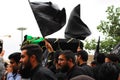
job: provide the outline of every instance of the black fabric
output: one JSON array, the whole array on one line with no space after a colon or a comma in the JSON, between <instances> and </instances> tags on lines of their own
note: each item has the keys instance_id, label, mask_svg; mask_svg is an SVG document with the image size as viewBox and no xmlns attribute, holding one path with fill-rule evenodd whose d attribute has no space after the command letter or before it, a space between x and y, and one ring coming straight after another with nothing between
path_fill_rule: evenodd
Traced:
<instances>
[{"instance_id":1,"label":"black fabric","mask_svg":"<svg viewBox=\"0 0 120 80\"><path fill-rule=\"evenodd\" d=\"M85 73L85 71L81 68L75 65L67 74L66 77L67 75L66 80L69 80L74 77L80 75L84 75Z\"/></svg>"},{"instance_id":2,"label":"black fabric","mask_svg":"<svg viewBox=\"0 0 120 80\"><path fill-rule=\"evenodd\" d=\"M80 4L76 6L72 11L69 18L67 26L65 30L65 38L74 38L78 39L83 40L92 33L90 31L89 29L85 23L80 19Z\"/></svg>"},{"instance_id":3,"label":"black fabric","mask_svg":"<svg viewBox=\"0 0 120 80\"><path fill-rule=\"evenodd\" d=\"M94 67L92 67L92 70L94 75L94 79L97 80L98 80L98 78L99 70L102 64L98 64Z\"/></svg>"},{"instance_id":4,"label":"black fabric","mask_svg":"<svg viewBox=\"0 0 120 80\"><path fill-rule=\"evenodd\" d=\"M80 43L81 46L82 42L80 40L74 39L65 39L59 38L61 39L51 38L46 38L46 39L52 46L55 51L57 50L61 50L59 51L64 50L70 50L74 52L75 54L77 52L77 48ZM44 41L43 41L38 44L42 47L43 47L44 50L43 51L47 50L46 49L44 45Z\"/></svg>"},{"instance_id":5,"label":"black fabric","mask_svg":"<svg viewBox=\"0 0 120 80\"><path fill-rule=\"evenodd\" d=\"M74 52L75 54L77 52L77 48L79 44L79 41L81 40L73 39L64 39L60 38L62 39L57 39L57 40L54 38L49 38L47 39L46 39L52 46L55 51L59 49L60 50L70 50Z\"/></svg>"},{"instance_id":6,"label":"black fabric","mask_svg":"<svg viewBox=\"0 0 120 80\"><path fill-rule=\"evenodd\" d=\"M120 41L113 49L110 53L113 54L115 54L119 56L120 59Z\"/></svg>"},{"instance_id":7,"label":"black fabric","mask_svg":"<svg viewBox=\"0 0 120 80\"><path fill-rule=\"evenodd\" d=\"M54 4L51 3L53 2L29 2L34 15L37 22L42 35L44 37L53 33L59 30L65 25L66 21L66 12L64 7L62 10L58 10L60 9Z\"/></svg>"},{"instance_id":8,"label":"black fabric","mask_svg":"<svg viewBox=\"0 0 120 80\"><path fill-rule=\"evenodd\" d=\"M100 43L100 37L99 35L98 41L96 47L96 49L94 55L94 59L95 61L99 53Z\"/></svg>"},{"instance_id":9,"label":"black fabric","mask_svg":"<svg viewBox=\"0 0 120 80\"><path fill-rule=\"evenodd\" d=\"M120 43L118 43L113 49L110 53L111 54L116 54L118 57L120 63Z\"/></svg>"},{"instance_id":10,"label":"black fabric","mask_svg":"<svg viewBox=\"0 0 120 80\"><path fill-rule=\"evenodd\" d=\"M94 78L94 73L93 75L92 66L91 68L88 64L87 66L87 63L82 63L84 64L78 65L85 71L85 75L87 75L93 78Z\"/></svg>"},{"instance_id":11,"label":"black fabric","mask_svg":"<svg viewBox=\"0 0 120 80\"><path fill-rule=\"evenodd\" d=\"M50 67L49 68L53 73L54 71L55 77L56 75L57 80L65 80L66 74L66 73L61 72L60 69L56 69L56 66L54 64Z\"/></svg>"},{"instance_id":12,"label":"black fabric","mask_svg":"<svg viewBox=\"0 0 120 80\"><path fill-rule=\"evenodd\" d=\"M78 46L83 47L83 44L81 40L76 39L72 38L70 39L56 38L45 38L52 46L55 51L57 50L61 50L59 51L64 50L70 50L74 52L75 54L77 51ZM24 41L21 43L25 45L28 44L33 44L31 43L35 44L39 44L42 48L44 53L45 49L46 51L45 42L43 41L37 41L37 43L32 43L35 42L34 39L33 40L27 39L29 40L26 39L28 35L24 36ZM32 37L34 38L36 37ZM30 42L31 41L33 42ZM45 54L45 56L46 56L46 55Z\"/></svg>"},{"instance_id":13,"label":"black fabric","mask_svg":"<svg viewBox=\"0 0 120 80\"><path fill-rule=\"evenodd\" d=\"M31 78L29 79L34 80L57 80L57 79L52 71L51 72L48 68L44 67L40 66L42 65L38 65L38 66L34 68L31 72Z\"/></svg>"}]
</instances>

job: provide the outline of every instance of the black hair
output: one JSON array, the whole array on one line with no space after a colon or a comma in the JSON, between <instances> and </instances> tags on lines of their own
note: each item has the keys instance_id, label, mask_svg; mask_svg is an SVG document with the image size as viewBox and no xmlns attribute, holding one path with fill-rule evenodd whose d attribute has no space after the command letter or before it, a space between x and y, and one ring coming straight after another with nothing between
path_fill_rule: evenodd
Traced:
<instances>
[{"instance_id":1,"label":"black hair","mask_svg":"<svg viewBox=\"0 0 120 80\"><path fill-rule=\"evenodd\" d=\"M91 62L91 64L96 65L97 63L97 61L95 60Z\"/></svg>"},{"instance_id":2,"label":"black hair","mask_svg":"<svg viewBox=\"0 0 120 80\"><path fill-rule=\"evenodd\" d=\"M119 62L119 57L115 54L107 54L106 57L107 58L111 60L113 62Z\"/></svg>"},{"instance_id":3,"label":"black hair","mask_svg":"<svg viewBox=\"0 0 120 80\"><path fill-rule=\"evenodd\" d=\"M29 44L24 46L20 49L23 50L27 50L27 55L30 56L35 55L36 56L36 60L41 63L43 52L42 48L38 45L36 44Z\"/></svg>"},{"instance_id":4,"label":"black hair","mask_svg":"<svg viewBox=\"0 0 120 80\"><path fill-rule=\"evenodd\" d=\"M77 52L77 55L81 55L83 61L87 61L88 59L88 54L85 50L81 50Z\"/></svg>"},{"instance_id":5,"label":"black hair","mask_svg":"<svg viewBox=\"0 0 120 80\"><path fill-rule=\"evenodd\" d=\"M117 64L116 64L112 62L107 62L109 63L103 63L100 68L99 71L98 76L98 80L117 80L119 75L120 70Z\"/></svg>"},{"instance_id":6,"label":"black hair","mask_svg":"<svg viewBox=\"0 0 120 80\"><path fill-rule=\"evenodd\" d=\"M56 50L54 54L54 59L57 64L58 62L58 58L62 51L60 50Z\"/></svg>"},{"instance_id":7,"label":"black hair","mask_svg":"<svg viewBox=\"0 0 120 80\"><path fill-rule=\"evenodd\" d=\"M15 52L11 54L7 57L10 59L12 59L17 63L19 63L19 61L21 57L21 53L19 52Z\"/></svg>"},{"instance_id":8,"label":"black hair","mask_svg":"<svg viewBox=\"0 0 120 80\"><path fill-rule=\"evenodd\" d=\"M68 60L72 59L72 62L75 63L75 54L70 50L64 50L62 51L61 51L60 55L63 55L61 54L65 55L66 60Z\"/></svg>"},{"instance_id":9,"label":"black hair","mask_svg":"<svg viewBox=\"0 0 120 80\"><path fill-rule=\"evenodd\" d=\"M83 50L84 45L82 41L79 41L79 45L78 46Z\"/></svg>"},{"instance_id":10,"label":"black hair","mask_svg":"<svg viewBox=\"0 0 120 80\"><path fill-rule=\"evenodd\" d=\"M7 68L8 64L7 62L4 62L4 67Z\"/></svg>"},{"instance_id":11,"label":"black hair","mask_svg":"<svg viewBox=\"0 0 120 80\"><path fill-rule=\"evenodd\" d=\"M105 61L105 57L106 57L104 53L99 53L96 58L97 63L100 64L104 63Z\"/></svg>"}]
</instances>

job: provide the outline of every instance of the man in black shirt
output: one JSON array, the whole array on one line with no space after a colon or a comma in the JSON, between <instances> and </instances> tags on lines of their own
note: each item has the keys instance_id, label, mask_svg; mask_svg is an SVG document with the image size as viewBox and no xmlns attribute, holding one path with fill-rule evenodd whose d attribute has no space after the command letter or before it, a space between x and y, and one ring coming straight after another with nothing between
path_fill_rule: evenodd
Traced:
<instances>
[{"instance_id":1,"label":"man in black shirt","mask_svg":"<svg viewBox=\"0 0 120 80\"><path fill-rule=\"evenodd\" d=\"M65 80L69 80L74 77L80 75L84 74L84 70L77 66L75 62L75 55L72 51L68 50L66 50L62 52L61 53L58 58L58 65L59 65L62 72L66 73L66 77Z\"/></svg>"},{"instance_id":2,"label":"man in black shirt","mask_svg":"<svg viewBox=\"0 0 120 80\"><path fill-rule=\"evenodd\" d=\"M30 79L33 80L57 80L55 76L52 71L51 71L47 68L46 67L42 67L42 57L43 53L42 55L42 50L40 46L38 45L32 44L28 44L30 45L23 46L21 49L22 53L21 51L21 57L20 61L24 67L30 67L31 71L31 74Z\"/></svg>"},{"instance_id":3,"label":"man in black shirt","mask_svg":"<svg viewBox=\"0 0 120 80\"><path fill-rule=\"evenodd\" d=\"M91 77L95 76L93 74L92 67L87 64L88 58L88 54L85 50L81 50L77 52L77 60L76 60L78 65L83 69L85 70L85 74Z\"/></svg>"}]
</instances>

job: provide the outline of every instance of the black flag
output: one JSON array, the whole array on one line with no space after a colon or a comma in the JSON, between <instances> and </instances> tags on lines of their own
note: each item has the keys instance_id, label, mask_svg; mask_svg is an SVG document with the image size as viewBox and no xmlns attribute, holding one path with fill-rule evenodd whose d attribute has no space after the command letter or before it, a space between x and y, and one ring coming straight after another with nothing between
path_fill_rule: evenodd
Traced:
<instances>
[{"instance_id":1,"label":"black flag","mask_svg":"<svg viewBox=\"0 0 120 80\"><path fill-rule=\"evenodd\" d=\"M31 7L36 20L38 24L38 25L43 37L44 37L53 33L59 30L65 25L66 21L66 12L64 7L62 10L59 10L57 6L53 4L51 3L53 2L29 2Z\"/></svg>"},{"instance_id":2,"label":"black flag","mask_svg":"<svg viewBox=\"0 0 120 80\"><path fill-rule=\"evenodd\" d=\"M119 56L120 58L120 41L113 49L110 53L113 54L115 54Z\"/></svg>"},{"instance_id":3,"label":"black flag","mask_svg":"<svg viewBox=\"0 0 120 80\"><path fill-rule=\"evenodd\" d=\"M65 37L68 38L74 38L78 39L83 40L92 33L90 31L89 29L85 23L80 19L80 4L76 6L72 11L69 18L67 26L65 32Z\"/></svg>"},{"instance_id":4,"label":"black flag","mask_svg":"<svg viewBox=\"0 0 120 80\"><path fill-rule=\"evenodd\" d=\"M100 37L99 35L98 41L96 47L96 49L94 55L94 59L95 61L98 54L99 54L100 44Z\"/></svg>"}]
</instances>

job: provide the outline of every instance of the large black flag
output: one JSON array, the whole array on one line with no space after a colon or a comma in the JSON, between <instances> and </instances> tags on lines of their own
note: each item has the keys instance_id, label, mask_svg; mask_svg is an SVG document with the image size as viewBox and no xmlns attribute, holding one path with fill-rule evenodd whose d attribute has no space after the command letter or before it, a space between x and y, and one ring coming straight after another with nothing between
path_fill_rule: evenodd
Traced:
<instances>
[{"instance_id":1,"label":"large black flag","mask_svg":"<svg viewBox=\"0 0 120 80\"><path fill-rule=\"evenodd\" d=\"M33 12L36 20L38 24L38 25L43 37L44 37L53 33L59 30L65 25L66 21L66 12L64 7L62 10L58 10L60 9L56 6L58 5L52 4L52 2L29 2Z\"/></svg>"},{"instance_id":2,"label":"large black flag","mask_svg":"<svg viewBox=\"0 0 120 80\"><path fill-rule=\"evenodd\" d=\"M98 41L96 47L96 49L94 55L94 60L96 60L97 55L98 57L100 46L100 37L99 35Z\"/></svg>"},{"instance_id":3,"label":"large black flag","mask_svg":"<svg viewBox=\"0 0 120 80\"><path fill-rule=\"evenodd\" d=\"M80 4L76 6L72 11L69 18L67 26L65 32L65 37L68 38L74 38L78 39L83 40L92 33L90 31L89 29L85 23L80 19Z\"/></svg>"}]
</instances>

